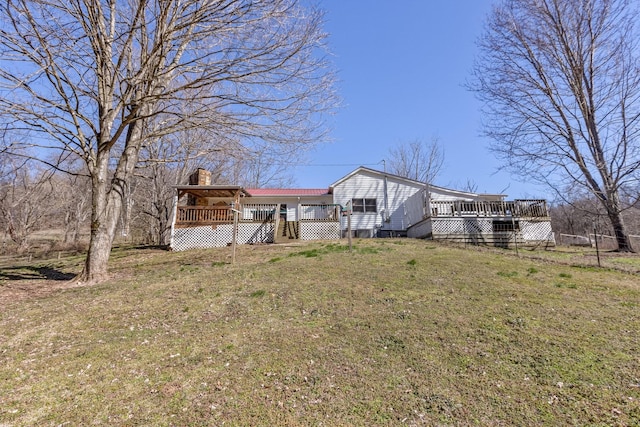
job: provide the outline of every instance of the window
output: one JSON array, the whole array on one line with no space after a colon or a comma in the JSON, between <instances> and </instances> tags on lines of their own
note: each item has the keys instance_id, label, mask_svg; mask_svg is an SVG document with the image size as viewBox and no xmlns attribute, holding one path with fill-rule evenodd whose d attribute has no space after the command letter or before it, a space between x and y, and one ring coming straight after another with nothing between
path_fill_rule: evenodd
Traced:
<instances>
[{"instance_id":1,"label":"window","mask_svg":"<svg viewBox=\"0 0 640 427\"><path fill-rule=\"evenodd\" d=\"M352 212L369 213L373 213L377 212L377 199L373 198L352 198Z\"/></svg>"}]
</instances>

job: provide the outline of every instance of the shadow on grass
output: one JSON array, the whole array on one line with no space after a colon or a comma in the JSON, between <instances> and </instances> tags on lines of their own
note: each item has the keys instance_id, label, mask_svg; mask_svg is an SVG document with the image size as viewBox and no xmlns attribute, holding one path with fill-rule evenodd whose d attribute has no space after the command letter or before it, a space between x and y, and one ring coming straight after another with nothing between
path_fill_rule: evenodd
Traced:
<instances>
[{"instance_id":1,"label":"shadow on grass","mask_svg":"<svg viewBox=\"0 0 640 427\"><path fill-rule=\"evenodd\" d=\"M170 250L169 245L160 245L149 244L145 245L138 245L130 247L131 249L138 250L163 250L168 251Z\"/></svg>"},{"instance_id":2,"label":"shadow on grass","mask_svg":"<svg viewBox=\"0 0 640 427\"><path fill-rule=\"evenodd\" d=\"M4 268L0 269L0 279L13 280L37 280L42 279L60 281L67 281L72 279L77 275L73 273L65 273L50 267L22 266L15 266L17 267Z\"/></svg>"}]
</instances>

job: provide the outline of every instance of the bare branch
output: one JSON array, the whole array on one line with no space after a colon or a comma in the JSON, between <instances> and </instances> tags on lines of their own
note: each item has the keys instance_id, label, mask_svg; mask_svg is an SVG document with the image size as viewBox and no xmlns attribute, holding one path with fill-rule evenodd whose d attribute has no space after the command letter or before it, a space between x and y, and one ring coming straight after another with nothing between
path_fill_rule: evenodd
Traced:
<instances>
[{"instance_id":1,"label":"bare branch","mask_svg":"<svg viewBox=\"0 0 640 427\"><path fill-rule=\"evenodd\" d=\"M525 179L541 182L560 192L570 186L587 190L598 200L609 217L621 250L631 250L621 213L619 190L624 187L637 187L640 150L637 140L640 129L640 59L638 55L637 6L628 0L597 0L586 2L567 0L508 0L495 7L479 44L482 52L474 71L474 81L470 86L485 103L485 134L495 140L492 149L508 169Z\"/></svg>"}]
</instances>

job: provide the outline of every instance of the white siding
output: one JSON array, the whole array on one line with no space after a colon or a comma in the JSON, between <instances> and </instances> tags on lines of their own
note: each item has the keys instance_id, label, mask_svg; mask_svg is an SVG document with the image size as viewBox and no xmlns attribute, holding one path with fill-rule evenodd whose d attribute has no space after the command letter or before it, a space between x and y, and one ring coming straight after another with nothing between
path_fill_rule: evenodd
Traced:
<instances>
[{"instance_id":1,"label":"white siding","mask_svg":"<svg viewBox=\"0 0 640 427\"><path fill-rule=\"evenodd\" d=\"M389 225L384 227L385 229L398 230L406 230L410 224L409 206L407 204L408 200L418 193L424 190L424 186L408 185L402 182L398 182L388 178L388 193L389 201L390 221ZM419 193L417 197L421 197Z\"/></svg>"},{"instance_id":2,"label":"white siding","mask_svg":"<svg viewBox=\"0 0 640 427\"><path fill-rule=\"evenodd\" d=\"M421 221L425 218L425 203L426 191L422 190L417 192L412 195L406 200L405 204L407 227L408 228L416 224Z\"/></svg>"},{"instance_id":3,"label":"white siding","mask_svg":"<svg viewBox=\"0 0 640 427\"><path fill-rule=\"evenodd\" d=\"M299 204L294 204L288 203L287 206L287 211L286 209L287 215L286 220L289 221L297 221L298 219L298 212Z\"/></svg>"},{"instance_id":4,"label":"white siding","mask_svg":"<svg viewBox=\"0 0 640 427\"><path fill-rule=\"evenodd\" d=\"M351 220L351 226L352 230L365 229L373 229L382 225L382 220L381 212L384 207L384 195L383 182L369 175L357 174L342 182L334 188L334 203L344 206L353 198L377 198L377 213L353 213ZM343 229L346 229L346 217L343 221Z\"/></svg>"},{"instance_id":5,"label":"white siding","mask_svg":"<svg viewBox=\"0 0 640 427\"><path fill-rule=\"evenodd\" d=\"M407 237L414 238L424 238L431 237L432 231L432 223L431 219L427 219L411 225L407 232Z\"/></svg>"},{"instance_id":6,"label":"white siding","mask_svg":"<svg viewBox=\"0 0 640 427\"><path fill-rule=\"evenodd\" d=\"M409 224L407 213L409 207L404 205L407 200L425 187L418 183L414 184L392 177L387 177L387 191L388 221L385 221L385 181L384 174L373 173L366 171L361 171L339 183L334 188L334 202L344 206L354 198L375 198L377 202L377 213L360 213L354 212L352 216L352 230L359 230L365 229L372 230L379 228L386 230L402 231L407 229ZM346 221L343 221L343 228L346 228Z\"/></svg>"}]
</instances>

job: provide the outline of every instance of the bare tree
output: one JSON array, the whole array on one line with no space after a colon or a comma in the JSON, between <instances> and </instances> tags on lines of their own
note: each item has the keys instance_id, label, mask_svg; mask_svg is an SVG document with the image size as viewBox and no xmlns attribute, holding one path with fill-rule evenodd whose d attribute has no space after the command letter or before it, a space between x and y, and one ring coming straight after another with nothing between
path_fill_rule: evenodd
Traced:
<instances>
[{"instance_id":1,"label":"bare tree","mask_svg":"<svg viewBox=\"0 0 640 427\"><path fill-rule=\"evenodd\" d=\"M477 193L478 191L478 186L477 184L473 179L467 178L465 183L454 187L459 189L462 191L473 193Z\"/></svg>"},{"instance_id":2,"label":"bare tree","mask_svg":"<svg viewBox=\"0 0 640 427\"><path fill-rule=\"evenodd\" d=\"M238 158L234 158L231 166L234 171L234 177L232 182L242 185L248 188L281 187L293 186L294 180L292 173L292 165L300 164L300 160L302 153L298 152L293 153L289 152L275 152L265 147L259 150L250 152Z\"/></svg>"},{"instance_id":3,"label":"bare tree","mask_svg":"<svg viewBox=\"0 0 640 427\"><path fill-rule=\"evenodd\" d=\"M11 179L0 182L0 224L4 231L16 245L18 254L24 252L29 246L29 236L41 227L43 219L50 213L47 202L51 193L50 174L40 171L32 170L28 167L23 167L16 170Z\"/></svg>"},{"instance_id":4,"label":"bare tree","mask_svg":"<svg viewBox=\"0 0 640 427\"><path fill-rule=\"evenodd\" d=\"M574 235L589 235L597 225L599 233L609 234L611 230L607 222L603 222L601 219L606 216L602 205L591 193L583 194L574 194L571 196L557 201L551 205L549 209L554 231L558 233L562 233Z\"/></svg>"},{"instance_id":5,"label":"bare tree","mask_svg":"<svg viewBox=\"0 0 640 427\"><path fill-rule=\"evenodd\" d=\"M58 215L64 229L63 244L77 244L80 239L80 233L83 226L87 227L91 211L90 207L91 199L91 189L87 178L81 175L57 174L54 178L54 187L53 196L57 198L55 203L58 207Z\"/></svg>"},{"instance_id":6,"label":"bare tree","mask_svg":"<svg viewBox=\"0 0 640 427\"><path fill-rule=\"evenodd\" d=\"M444 162L444 153L437 138L433 137L429 143L419 139L410 142L400 143L389 150L389 168L390 172L400 176L427 183L432 183L440 172Z\"/></svg>"},{"instance_id":7,"label":"bare tree","mask_svg":"<svg viewBox=\"0 0 640 427\"><path fill-rule=\"evenodd\" d=\"M255 144L305 145L318 141L324 133L324 113L335 107L334 78L323 51L322 13L302 6L298 0L223 0L217 1L183 0L7 0L0 5L0 84L4 89L0 98L0 111L9 138L2 151L38 147L29 153L52 167L62 169L61 164L71 157L85 161L92 188L91 238L84 268L78 280L92 282L105 279L110 251L130 181L138 164L140 152L145 143L180 130L206 128L221 138L209 141L211 150L228 135L236 135L246 147Z\"/></svg>"},{"instance_id":8,"label":"bare tree","mask_svg":"<svg viewBox=\"0 0 640 427\"><path fill-rule=\"evenodd\" d=\"M486 123L485 131L495 142L492 147L505 166L526 179L545 183L562 197L564 188L584 188L595 196L604 209L614 231L620 251L632 251L622 212L625 208L620 198L621 189L630 187L637 188L640 168L640 145L637 140L640 127L640 64L638 58L637 3L625 0L506 0L494 8L489 18L486 32L479 42L481 52L474 71L474 81L470 86L485 103Z\"/></svg>"}]
</instances>

